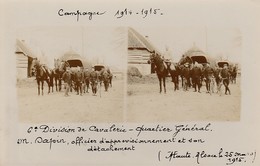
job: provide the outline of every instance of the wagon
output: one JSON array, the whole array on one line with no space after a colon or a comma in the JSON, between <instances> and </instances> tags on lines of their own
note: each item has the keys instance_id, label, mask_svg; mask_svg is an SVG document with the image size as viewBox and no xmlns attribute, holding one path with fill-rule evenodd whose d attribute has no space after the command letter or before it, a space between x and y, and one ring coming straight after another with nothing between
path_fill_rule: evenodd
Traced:
<instances>
[{"instance_id":1,"label":"wagon","mask_svg":"<svg viewBox=\"0 0 260 166\"><path fill-rule=\"evenodd\" d=\"M91 64L86 58L81 56L77 53L72 50L67 52L59 59L68 63L70 68L73 70L71 71L76 71L77 66L78 67L91 69L89 68L91 68Z\"/></svg>"},{"instance_id":2,"label":"wagon","mask_svg":"<svg viewBox=\"0 0 260 166\"><path fill-rule=\"evenodd\" d=\"M179 64L183 64L188 62L190 64L195 64L197 62L199 64L203 65L203 66L209 62L210 62L210 59L208 55L201 50L195 46L193 46L193 47L184 53L182 58L180 59Z\"/></svg>"},{"instance_id":3,"label":"wagon","mask_svg":"<svg viewBox=\"0 0 260 166\"><path fill-rule=\"evenodd\" d=\"M100 71L104 69L105 67L105 66L101 64L97 64L95 65L94 66L94 70L96 71Z\"/></svg>"},{"instance_id":4,"label":"wagon","mask_svg":"<svg viewBox=\"0 0 260 166\"><path fill-rule=\"evenodd\" d=\"M195 64L196 61L198 64L206 65L204 64L208 63L208 61L206 57L207 56L201 55L193 55L195 56L190 56L191 59L193 64Z\"/></svg>"},{"instance_id":5,"label":"wagon","mask_svg":"<svg viewBox=\"0 0 260 166\"><path fill-rule=\"evenodd\" d=\"M81 67L85 67L83 65L83 61L81 56L75 52L71 50L71 51L66 52L62 57L61 60L68 62L70 67L74 68L75 67L79 67L77 66Z\"/></svg>"},{"instance_id":6,"label":"wagon","mask_svg":"<svg viewBox=\"0 0 260 166\"><path fill-rule=\"evenodd\" d=\"M227 61L218 61L217 64L218 67L223 68L224 66L225 65L230 66L229 62Z\"/></svg>"}]
</instances>

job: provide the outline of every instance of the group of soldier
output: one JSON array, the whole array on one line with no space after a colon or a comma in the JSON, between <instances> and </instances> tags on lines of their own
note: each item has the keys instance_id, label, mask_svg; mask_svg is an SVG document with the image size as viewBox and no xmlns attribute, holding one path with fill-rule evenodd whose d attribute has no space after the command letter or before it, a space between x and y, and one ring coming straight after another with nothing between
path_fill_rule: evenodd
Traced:
<instances>
[{"instance_id":1,"label":"group of soldier","mask_svg":"<svg viewBox=\"0 0 260 166\"><path fill-rule=\"evenodd\" d=\"M91 84L91 88L93 95L96 95L97 91L98 82L102 81L101 80L100 73L99 71L95 71L92 67L89 71L89 69L85 69L78 67L76 72L73 73L70 68L66 68L66 70L63 74L62 76L62 80L64 81L65 92L65 96L69 96L69 91L72 91L72 87L74 87L74 88L77 93L77 95L83 95L83 93L89 93L89 89Z\"/></svg>"},{"instance_id":2,"label":"group of soldier","mask_svg":"<svg viewBox=\"0 0 260 166\"><path fill-rule=\"evenodd\" d=\"M206 89L206 93L214 93L214 86L216 82L217 92L221 94L221 86L224 85L225 89L225 95L229 94L230 96L231 92L229 87L231 72L230 74L230 70L227 65L225 63L223 68L217 67L215 68L211 67L209 63L207 63L204 67L198 66L200 65L196 62L193 66L194 67L190 67L188 63L184 64L184 66L181 71L181 76L183 80L182 85L183 83L183 91L187 91L189 87L193 87L195 92L197 92L201 93L202 82L205 81Z\"/></svg>"}]
</instances>

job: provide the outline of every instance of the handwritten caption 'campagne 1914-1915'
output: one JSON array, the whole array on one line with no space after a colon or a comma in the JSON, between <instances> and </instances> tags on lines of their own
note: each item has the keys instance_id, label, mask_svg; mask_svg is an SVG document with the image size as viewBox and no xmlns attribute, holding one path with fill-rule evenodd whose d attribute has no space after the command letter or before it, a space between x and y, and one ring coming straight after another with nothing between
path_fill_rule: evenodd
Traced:
<instances>
[{"instance_id":1,"label":"handwritten caption 'campagne 1914-1915'","mask_svg":"<svg viewBox=\"0 0 260 166\"><path fill-rule=\"evenodd\" d=\"M149 8L145 9L143 8L139 10L134 11L134 10L126 8L122 9L114 11L113 16L118 19L123 18L127 16L132 16L136 15L137 16L141 16L142 18L146 18L149 16L163 15L163 12L161 12L161 9L157 8ZM92 20L94 16L103 16L109 12L105 11L82 11L78 10L72 11L67 11L61 8L61 9L58 10L58 16L62 17L67 16L72 16L76 17L76 20L79 21L81 16L87 16L88 18L88 20Z\"/></svg>"}]
</instances>

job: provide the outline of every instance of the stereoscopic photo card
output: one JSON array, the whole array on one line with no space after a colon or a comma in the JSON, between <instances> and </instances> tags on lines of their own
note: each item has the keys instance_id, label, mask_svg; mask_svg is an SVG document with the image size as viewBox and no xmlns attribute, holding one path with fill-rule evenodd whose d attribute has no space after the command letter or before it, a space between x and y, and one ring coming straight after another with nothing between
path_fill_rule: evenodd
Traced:
<instances>
[{"instance_id":1,"label":"stereoscopic photo card","mask_svg":"<svg viewBox=\"0 0 260 166\"><path fill-rule=\"evenodd\" d=\"M214 166L227 165L240 165L251 166L260 164L259 155L259 96L259 45L260 41L259 2L247 0L227 1L160 0L124 1L115 0L109 1L48 1L15 0L11 1L1 0L1 6L1 85L0 166L18 165L169 165L210 165Z\"/></svg>"}]
</instances>

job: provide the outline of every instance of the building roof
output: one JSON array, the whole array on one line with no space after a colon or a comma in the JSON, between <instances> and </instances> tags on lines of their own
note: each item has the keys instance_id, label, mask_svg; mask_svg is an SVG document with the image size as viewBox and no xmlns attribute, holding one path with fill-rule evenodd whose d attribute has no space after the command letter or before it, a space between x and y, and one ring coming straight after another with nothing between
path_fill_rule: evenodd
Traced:
<instances>
[{"instance_id":1,"label":"building roof","mask_svg":"<svg viewBox=\"0 0 260 166\"><path fill-rule=\"evenodd\" d=\"M26 56L28 57L35 58L37 57L26 44L25 42L18 39L16 39L16 53L22 53Z\"/></svg>"},{"instance_id":2,"label":"building roof","mask_svg":"<svg viewBox=\"0 0 260 166\"><path fill-rule=\"evenodd\" d=\"M150 52L154 51L160 55L161 55L160 51L154 47L147 37L145 37L132 28L128 28L128 49L144 49Z\"/></svg>"}]
</instances>

